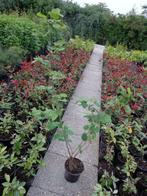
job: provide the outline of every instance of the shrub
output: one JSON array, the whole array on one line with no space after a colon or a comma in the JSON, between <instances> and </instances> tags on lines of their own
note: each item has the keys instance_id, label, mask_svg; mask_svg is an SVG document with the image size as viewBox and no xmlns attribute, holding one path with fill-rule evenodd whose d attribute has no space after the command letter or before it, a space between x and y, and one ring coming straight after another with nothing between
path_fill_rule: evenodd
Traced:
<instances>
[{"instance_id":1,"label":"shrub","mask_svg":"<svg viewBox=\"0 0 147 196\"><path fill-rule=\"evenodd\" d=\"M10 66L19 64L22 59L23 58L25 54L25 49L24 51L21 47L17 46L14 46L7 49L1 48L0 49L0 77L4 74L6 73L6 68Z\"/></svg>"},{"instance_id":2,"label":"shrub","mask_svg":"<svg viewBox=\"0 0 147 196\"><path fill-rule=\"evenodd\" d=\"M92 50L94 46L94 42L91 40L85 40L79 37L80 36L75 36L75 39L70 39L70 43L72 48L77 49L82 49L86 51L87 52L93 51Z\"/></svg>"},{"instance_id":3,"label":"shrub","mask_svg":"<svg viewBox=\"0 0 147 196\"><path fill-rule=\"evenodd\" d=\"M16 15L7 15L4 14L0 15L0 46L8 48L14 46L19 46L28 51L28 52L37 51L43 46L44 46L47 41L47 38L45 33L45 29L39 24L37 24L28 18L24 16L19 17Z\"/></svg>"},{"instance_id":4,"label":"shrub","mask_svg":"<svg viewBox=\"0 0 147 196\"><path fill-rule=\"evenodd\" d=\"M132 62L134 62L138 64L143 64L146 68L147 64L147 51L145 50L146 51L134 50L127 50L127 48L122 45L118 45L115 47L109 46L108 45L106 50L109 55L110 56L116 58L124 59L124 60L126 59Z\"/></svg>"}]
</instances>

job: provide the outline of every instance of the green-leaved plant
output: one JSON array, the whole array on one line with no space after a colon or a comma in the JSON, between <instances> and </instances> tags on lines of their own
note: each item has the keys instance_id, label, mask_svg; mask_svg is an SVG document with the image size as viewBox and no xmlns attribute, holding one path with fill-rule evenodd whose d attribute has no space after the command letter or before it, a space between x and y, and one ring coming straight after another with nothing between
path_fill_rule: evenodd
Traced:
<instances>
[{"instance_id":1,"label":"green-leaved plant","mask_svg":"<svg viewBox=\"0 0 147 196\"><path fill-rule=\"evenodd\" d=\"M99 103L89 102L85 100L81 100L80 103L80 104L83 108L87 109L88 113L84 116L86 117L88 121L87 125L84 126L84 131L82 135L81 136L81 142L74 148L76 149L72 149L70 144L71 140L71 137L73 133L67 126L63 125L61 126L59 131L57 131L54 137L54 138L64 142L66 143L66 145L69 157L74 158L79 154L83 152L92 142L94 140L95 140L100 130L100 127L104 125L112 123L111 122L111 117L107 114L104 112L99 111Z\"/></svg>"},{"instance_id":2,"label":"green-leaved plant","mask_svg":"<svg viewBox=\"0 0 147 196\"><path fill-rule=\"evenodd\" d=\"M26 192L24 187L25 183L23 182L19 182L16 178L15 176L12 180L11 182L10 177L10 176L6 174L5 175L6 182L5 182L2 184L4 188L2 195L3 196L24 196L24 195Z\"/></svg>"}]
</instances>

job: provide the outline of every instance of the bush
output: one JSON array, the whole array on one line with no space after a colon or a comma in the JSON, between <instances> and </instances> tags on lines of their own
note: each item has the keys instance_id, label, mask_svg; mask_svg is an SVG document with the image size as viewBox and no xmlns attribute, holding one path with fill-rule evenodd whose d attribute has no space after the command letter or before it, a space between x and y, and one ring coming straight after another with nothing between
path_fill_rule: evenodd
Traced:
<instances>
[{"instance_id":1,"label":"bush","mask_svg":"<svg viewBox=\"0 0 147 196\"><path fill-rule=\"evenodd\" d=\"M9 48L10 47L15 46L19 46L23 49L29 52L36 51L37 51L46 44L47 40L47 35L46 37L45 29L39 24L37 24L28 18L24 16L19 17L15 15L8 15L2 14L4 15L0 15L0 43L1 47Z\"/></svg>"},{"instance_id":2,"label":"bush","mask_svg":"<svg viewBox=\"0 0 147 196\"><path fill-rule=\"evenodd\" d=\"M7 67L10 66L14 65L19 64L22 59L23 58L25 54L25 50L24 50L18 46L14 46L7 49L1 48L0 49L0 75L5 74L6 70Z\"/></svg>"},{"instance_id":3,"label":"bush","mask_svg":"<svg viewBox=\"0 0 147 196\"><path fill-rule=\"evenodd\" d=\"M133 50L127 50L127 48L121 45L117 45L116 47L108 46L107 45L106 51L109 55L111 57L123 59L125 60L125 59L130 61L133 62L134 62L141 65L142 63L146 68L147 64L147 51Z\"/></svg>"},{"instance_id":4,"label":"bush","mask_svg":"<svg viewBox=\"0 0 147 196\"><path fill-rule=\"evenodd\" d=\"M82 49L86 51L87 52L91 52L94 46L94 42L91 40L85 40L79 37L80 36L75 36L75 39L70 39L70 44L72 48L77 49Z\"/></svg>"}]
</instances>

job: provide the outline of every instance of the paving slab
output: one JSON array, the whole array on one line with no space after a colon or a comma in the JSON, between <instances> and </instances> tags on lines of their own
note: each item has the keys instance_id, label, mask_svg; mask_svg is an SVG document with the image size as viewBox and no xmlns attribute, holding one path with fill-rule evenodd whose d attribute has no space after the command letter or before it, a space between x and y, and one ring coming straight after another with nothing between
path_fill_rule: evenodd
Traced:
<instances>
[{"instance_id":1,"label":"paving slab","mask_svg":"<svg viewBox=\"0 0 147 196\"><path fill-rule=\"evenodd\" d=\"M79 180L75 183L71 183L67 182L64 178L64 163L67 158L67 151L64 142L55 141L53 140L46 154L44 159L46 166L39 169L35 178L33 184L28 193L27 196L56 196L60 195L65 196L90 196L93 191L93 188L97 182L97 169L96 165L98 165L98 148L99 138L95 138L97 139L78 157L84 162L85 169L81 175ZM97 100L100 104L101 100L101 94L102 72L102 59L104 47L99 45L95 45L95 47L88 63L75 90L73 95L70 101L64 114L63 119L65 125L72 129L73 133L71 145L74 147L80 143L80 138L83 131L83 127L87 122L84 116L85 116L86 112L77 102L82 98L90 100Z\"/></svg>"},{"instance_id":2,"label":"paving slab","mask_svg":"<svg viewBox=\"0 0 147 196\"><path fill-rule=\"evenodd\" d=\"M65 196L63 194L59 194L52 192L48 191L50 190L45 190L38 187L32 186L30 190L28 191L27 196Z\"/></svg>"}]
</instances>

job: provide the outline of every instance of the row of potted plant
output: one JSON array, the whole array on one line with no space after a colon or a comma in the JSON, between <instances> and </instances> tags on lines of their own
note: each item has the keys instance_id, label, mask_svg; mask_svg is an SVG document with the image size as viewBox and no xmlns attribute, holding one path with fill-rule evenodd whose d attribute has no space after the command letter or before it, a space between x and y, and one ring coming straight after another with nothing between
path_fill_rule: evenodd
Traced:
<instances>
[{"instance_id":1,"label":"row of potted plant","mask_svg":"<svg viewBox=\"0 0 147 196\"><path fill-rule=\"evenodd\" d=\"M62 50L53 50L46 55L40 55L30 61L26 61L22 62L19 68L15 72L10 70L9 81L1 81L0 84L0 161L0 193L4 196L14 194L23 195L30 186L32 184L33 178L39 166L44 165L42 160L55 132L56 128L60 126L60 121L67 102L73 90L90 55L90 51L86 51L83 49L75 49L71 44L62 46Z\"/></svg>"},{"instance_id":2,"label":"row of potted plant","mask_svg":"<svg viewBox=\"0 0 147 196\"><path fill-rule=\"evenodd\" d=\"M146 95L145 86L147 83L146 75L146 71L144 67L135 63L133 63L127 60L116 58L116 56L113 57L107 53L104 58L103 84L102 91L102 108L106 113L110 115L112 119L112 123L108 125L101 127L100 137L99 156L98 183L95 188L95 191L93 195L120 195L124 196L147 195L147 124L146 101L147 96Z\"/></svg>"}]
</instances>

